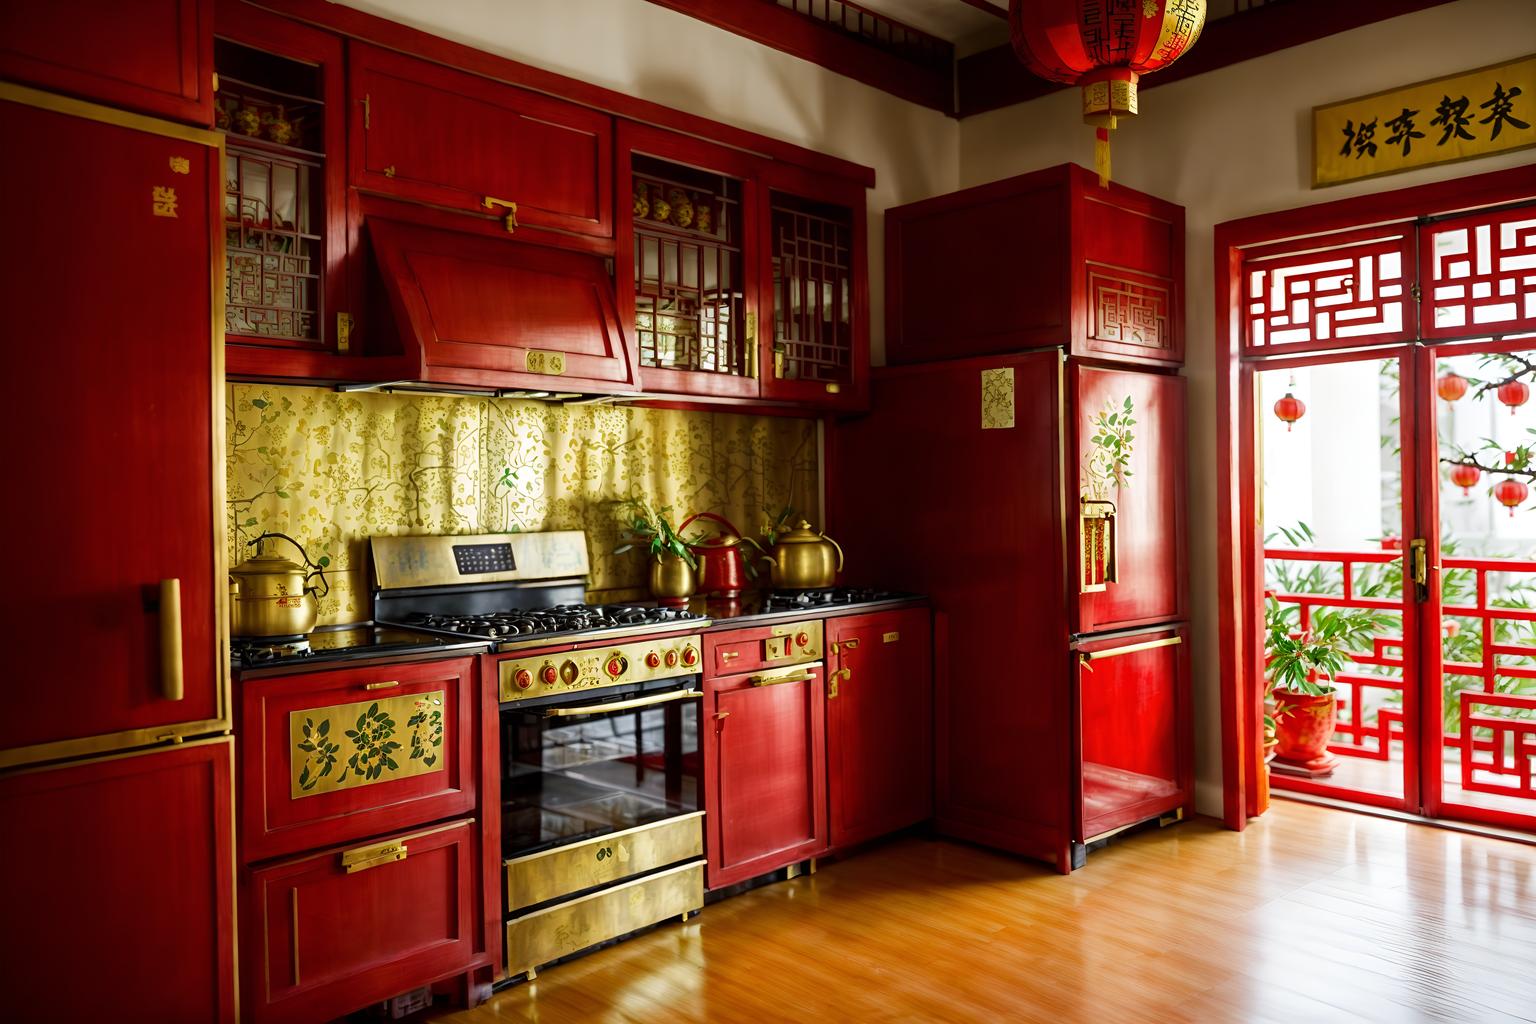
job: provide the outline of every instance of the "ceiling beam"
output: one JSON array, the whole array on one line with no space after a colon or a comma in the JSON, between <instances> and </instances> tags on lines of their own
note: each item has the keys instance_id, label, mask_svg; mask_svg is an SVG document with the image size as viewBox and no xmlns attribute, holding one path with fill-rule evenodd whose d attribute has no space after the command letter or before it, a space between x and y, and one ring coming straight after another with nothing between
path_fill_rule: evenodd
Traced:
<instances>
[{"instance_id":1,"label":"ceiling beam","mask_svg":"<svg viewBox=\"0 0 1536 1024\"><path fill-rule=\"evenodd\" d=\"M1452 0L1352 0L1344 4L1334 0L1285 0L1208 22L1196 46L1168 69L1142 79L1143 90L1224 67L1378 21L1446 3ZM958 115L962 118L1026 101L1067 87L1034 76L1019 61L1008 44L959 59L957 66Z\"/></svg>"},{"instance_id":2,"label":"ceiling beam","mask_svg":"<svg viewBox=\"0 0 1536 1024\"><path fill-rule=\"evenodd\" d=\"M1008 19L1009 15L1008 10L997 6L987 0L960 0L960 2L982 11L992 14L1004 20Z\"/></svg>"}]
</instances>

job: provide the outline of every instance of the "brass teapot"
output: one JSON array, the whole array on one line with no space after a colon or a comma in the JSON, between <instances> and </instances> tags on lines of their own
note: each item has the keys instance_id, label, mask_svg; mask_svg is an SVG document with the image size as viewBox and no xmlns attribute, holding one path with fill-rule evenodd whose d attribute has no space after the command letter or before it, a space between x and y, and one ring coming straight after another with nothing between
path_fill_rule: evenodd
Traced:
<instances>
[{"instance_id":1,"label":"brass teapot","mask_svg":"<svg viewBox=\"0 0 1536 1024\"><path fill-rule=\"evenodd\" d=\"M814 589L834 586L836 574L843 569L843 554L839 545L829 537L816 532L808 521L801 520L795 528L779 535L768 554L759 559L771 564L770 577L774 589Z\"/></svg>"},{"instance_id":2,"label":"brass teapot","mask_svg":"<svg viewBox=\"0 0 1536 1024\"><path fill-rule=\"evenodd\" d=\"M329 585L324 575L324 566L311 562L302 546L292 538L280 533L265 533L249 543L257 548L257 553L229 571L231 633L234 637L287 637L307 634L314 629L318 614L318 599L329 593ZM273 539L286 540L297 549L305 562L301 565L270 549L266 542ZM310 585L310 580L316 577L324 590Z\"/></svg>"}]
</instances>

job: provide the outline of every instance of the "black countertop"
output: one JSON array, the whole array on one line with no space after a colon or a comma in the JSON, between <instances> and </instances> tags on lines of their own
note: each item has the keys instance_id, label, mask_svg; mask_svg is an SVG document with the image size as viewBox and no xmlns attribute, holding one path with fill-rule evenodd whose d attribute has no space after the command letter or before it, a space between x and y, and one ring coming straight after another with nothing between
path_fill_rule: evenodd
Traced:
<instances>
[{"instance_id":1,"label":"black countertop","mask_svg":"<svg viewBox=\"0 0 1536 1024\"><path fill-rule=\"evenodd\" d=\"M892 591L869 591L853 596L845 587L835 591L773 592L748 591L732 602L696 597L689 604L689 610L708 617L712 622L703 632L714 632L811 619L839 617L907 606L926 604L928 599L923 595ZM829 593L857 598L849 600L823 600Z\"/></svg>"}]
</instances>

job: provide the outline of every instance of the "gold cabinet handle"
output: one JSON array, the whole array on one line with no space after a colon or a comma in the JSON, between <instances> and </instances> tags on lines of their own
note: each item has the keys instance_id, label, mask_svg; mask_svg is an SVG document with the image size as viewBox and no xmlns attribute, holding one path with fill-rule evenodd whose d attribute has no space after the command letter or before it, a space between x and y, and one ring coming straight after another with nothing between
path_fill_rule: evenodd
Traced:
<instances>
[{"instance_id":1,"label":"gold cabinet handle","mask_svg":"<svg viewBox=\"0 0 1536 1024\"><path fill-rule=\"evenodd\" d=\"M550 708L545 711L545 717L568 717L590 715L651 706L672 702L702 697L702 691L689 689L612 703L571 707Z\"/></svg>"},{"instance_id":2,"label":"gold cabinet handle","mask_svg":"<svg viewBox=\"0 0 1536 1024\"><path fill-rule=\"evenodd\" d=\"M508 210L503 219L504 225L508 233L514 233L518 226L517 217L518 203L489 196L485 196L482 201L483 208L493 211L499 207Z\"/></svg>"},{"instance_id":3,"label":"gold cabinet handle","mask_svg":"<svg viewBox=\"0 0 1536 1024\"><path fill-rule=\"evenodd\" d=\"M728 662L735 659L740 656L740 651L722 651L719 655L721 662Z\"/></svg>"},{"instance_id":4,"label":"gold cabinet handle","mask_svg":"<svg viewBox=\"0 0 1536 1024\"><path fill-rule=\"evenodd\" d=\"M1137 643L1095 652L1079 652L1080 663L1088 667L1092 661L1102 660L1147 650L1178 645L1184 641L1180 635L1161 639Z\"/></svg>"},{"instance_id":5,"label":"gold cabinet handle","mask_svg":"<svg viewBox=\"0 0 1536 1024\"><path fill-rule=\"evenodd\" d=\"M840 680L844 680L851 679L852 671L848 668L841 668L829 675L826 696L828 700L836 699L839 694L839 684Z\"/></svg>"},{"instance_id":6,"label":"gold cabinet handle","mask_svg":"<svg viewBox=\"0 0 1536 1024\"><path fill-rule=\"evenodd\" d=\"M401 683L397 680L395 681L385 681L368 683L363 685L362 690L370 691L400 687Z\"/></svg>"},{"instance_id":7,"label":"gold cabinet handle","mask_svg":"<svg viewBox=\"0 0 1536 1024\"><path fill-rule=\"evenodd\" d=\"M342 869L349 874L364 871L381 865L405 860L408 856L407 844L402 840L394 840L341 852L340 858Z\"/></svg>"},{"instance_id":8,"label":"gold cabinet handle","mask_svg":"<svg viewBox=\"0 0 1536 1024\"><path fill-rule=\"evenodd\" d=\"M789 674L772 676L768 675L753 676L749 678L750 684L755 687L767 686L793 682L809 682L814 681L815 677L814 673L806 671Z\"/></svg>"},{"instance_id":9,"label":"gold cabinet handle","mask_svg":"<svg viewBox=\"0 0 1536 1024\"><path fill-rule=\"evenodd\" d=\"M161 651L160 674L161 696L167 701L181 701L184 697L184 675L180 579L161 579L159 586L159 638Z\"/></svg>"}]
</instances>

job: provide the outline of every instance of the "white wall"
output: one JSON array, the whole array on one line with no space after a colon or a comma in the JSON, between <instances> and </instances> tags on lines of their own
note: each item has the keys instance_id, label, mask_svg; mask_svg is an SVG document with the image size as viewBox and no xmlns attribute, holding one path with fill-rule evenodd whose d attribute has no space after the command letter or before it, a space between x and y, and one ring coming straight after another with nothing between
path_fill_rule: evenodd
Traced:
<instances>
[{"instance_id":1,"label":"white wall","mask_svg":"<svg viewBox=\"0 0 1536 1024\"><path fill-rule=\"evenodd\" d=\"M873 167L877 186L869 193L871 329L877 361L884 349L883 210L957 188L959 177L959 121L644 0L347 0L346 5L514 60Z\"/></svg>"},{"instance_id":2,"label":"white wall","mask_svg":"<svg viewBox=\"0 0 1536 1024\"><path fill-rule=\"evenodd\" d=\"M1367 94L1524 55L1536 48L1536 4L1529 0L1459 0L1142 92L1139 115L1114 134L1114 179L1183 205L1187 211L1187 291L1188 373L1191 379L1190 482L1199 808L1206 813L1221 812L1217 666L1215 515L1215 387L1213 373L1213 225L1240 217L1532 163L1536 156L1526 151L1313 191L1310 187L1310 111L1313 106ZM1092 166L1092 130L1080 124L1079 95L1075 88L961 122L961 186L978 184L1066 161Z\"/></svg>"}]
</instances>

